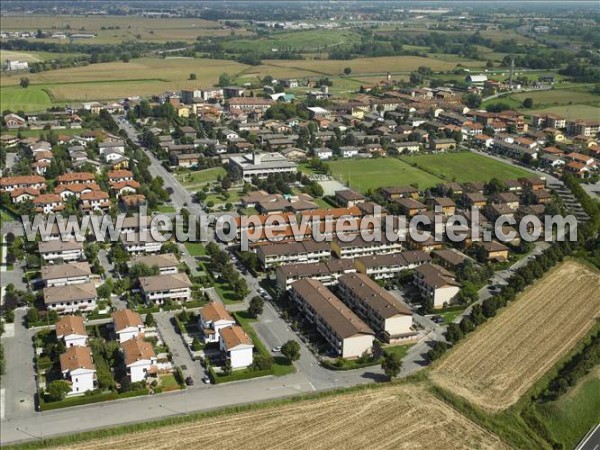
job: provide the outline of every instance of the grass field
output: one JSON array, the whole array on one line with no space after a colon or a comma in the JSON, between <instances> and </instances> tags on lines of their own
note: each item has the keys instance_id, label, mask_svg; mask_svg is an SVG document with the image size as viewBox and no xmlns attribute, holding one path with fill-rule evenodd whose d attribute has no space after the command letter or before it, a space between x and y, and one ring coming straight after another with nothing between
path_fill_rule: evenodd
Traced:
<instances>
[{"instance_id":1,"label":"grass field","mask_svg":"<svg viewBox=\"0 0 600 450\"><path fill-rule=\"evenodd\" d=\"M128 448L179 448L192 447L201 441L205 447L223 447L225 441L228 448L241 447L250 449L271 448L297 449L310 447L315 449L334 448L453 448L504 449L508 447L496 437L470 421L430 393L421 385L400 385L359 391L307 401L297 402L227 415L208 418L156 429L78 443L69 448L87 449Z\"/></svg>"},{"instance_id":2,"label":"grass field","mask_svg":"<svg viewBox=\"0 0 600 450\"><path fill-rule=\"evenodd\" d=\"M504 180L517 178L531 175L531 173L520 168L507 164L470 152L459 152L455 153L420 155L402 158L408 163L415 163L420 167L438 176L447 180L454 180L458 182L483 181L488 181L494 177Z\"/></svg>"},{"instance_id":3,"label":"grass field","mask_svg":"<svg viewBox=\"0 0 600 450\"><path fill-rule=\"evenodd\" d=\"M600 422L600 385L600 366L597 366L592 372L578 382L576 386L561 397L557 401L535 406L536 410L544 420L554 440L563 444L564 448L575 448L580 439L586 434L591 427Z\"/></svg>"},{"instance_id":4,"label":"grass field","mask_svg":"<svg viewBox=\"0 0 600 450\"><path fill-rule=\"evenodd\" d=\"M329 163L333 174L338 179L348 183L351 187L365 193L369 189L375 189L380 187L397 186L407 186L416 183L421 188L433 187L444 180L414 167L400 160L391 158L382 158L380 159L358 160L338 160Z\"/></svg>"},{"instance_id":5,"label":"grass field","mask_svg":"<svg viewBox=\"0 0 600 450\"><path fill-rule=\"evenodd\" d=\"M232 51L242 53L249 52L272 53L272 50L289 49L303 53L316 52L330 47L345 46L360 42L360 38L359 34L348 30L321 30L317 31L311 30L309 31L304 31L273 33L264 38L248 40L249 39L240 39L224 43L224 47Z\"/></svg>"},{"instance_id":6,"label":"grass field","mask_svg":"<svg viewBox=\"0 0 600 450\"><path fill-rule=\"evenodd\" d=\"M495 412L504 410L517 402L522 395L582 338L600 317L600 299L595 294L600 288L600 277L596 271L576 262L568 261L554 269L542 279L527 289L518 301L505 310L495 319L484 325L462 342L435 367L431 374L433 382L444 389L462 397L482 409Z\"/></svg>"},{"instance_id":7,"label":"grass field","mask_svg":"<svg viewBox=\"0 0 600 450\"><path fill-rule=\"evenodd\" d=\"M53 103L51 98L45 90L40 86L30 86L25 89L18 86L11 86L9 87L2 87L0 90L0 110L3 111L9 109L13 111L17 111L21 110L26 112L31 111L39 111L44 110L52 106Z\"/></svg>"}]
</instances>

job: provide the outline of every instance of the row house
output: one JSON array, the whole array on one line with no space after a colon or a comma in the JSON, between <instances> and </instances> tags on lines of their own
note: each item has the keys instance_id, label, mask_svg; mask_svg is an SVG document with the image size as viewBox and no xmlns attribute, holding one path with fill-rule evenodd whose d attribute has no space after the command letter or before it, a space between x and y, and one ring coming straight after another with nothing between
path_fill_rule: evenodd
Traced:
<instances>
[{"instance_id":1,"label":"row house","mask_svg":"<svg viewBox=\"0 0 600 450\"><path fill-rule=\"evenodd\" d=\"M46 214L55 213L61 212L65 207L63 201L63 199L60 195L52 193L46 194L41 194L36 197L32 200L35 212L40 213Z\"/></svg>"},{"instance_id":2,"label":"row house","mask_svg":"<svg viewBox=\"0 0 600 450\"><path fill-rule=\"evenodd\" d=\"M41 269L41 279L45 287L66 286L90 282L92 273L88 262L71 262L69 263L43 266Z\"/></svg>"},{"instance_id":3,"label":"row house","mask_svg":"<svg viewBox=\"0 0 600 450\"><path fill-rule=\"evenodd\" d=\"M110 202L108 193L98 190L100 191L94 191L81 194L80 198L81 200L81 208L89 214L96 212L107 212L111 204Z\"/></svg>"},{"instance_id":4,"label":"row house","mask_svg":"<svg viewBox=\"0 0 600 450\"><path fill-rule=\"evenodd\" d=\"M43 241L38 243L38 251L43 261L47 262L60 260L65 261L75 261L81 259L84 255L82 243L75 240L64 241L60 240L51 240L49 241Z\"/></svg>"},{"instance_id":5,"label":"row house","mask_svg":"<svg viewBox=\"0 0 600 450\"><path fill-rule=\"evenodd\" d=\"M57 185L74 184L84 184L95 183L95 177L92 173L86 172L72 172L61 175L57 177Z\"/></svg>"},{"instance_id":6,"label":"row house","mask_svg":"<svg viewBox=\"0 0 600 450\"><path fill-rule=\"evenodd\" d=\"M162 304L167 301L188 302L191 298L191 292L192 284L186 273L175 273L177 274L159 275L139 278L140 287L144 300L148 303Z\"/></svg>"},{"instance_id":7,"label":"row house","mask_svg":"<svg viewBox=\"0 0 600 450\"><path fill-rule=\"evenodd\" d=\"M305 279L294 282L291 287L290 294L291 299L296 303L309 322L313 323L320 334L328 343L335 354L343 358L357 358L365 354L371 353L374 339L374 332L347 306L319 281L312 279Z\"/></svg>"},{"instance_id":8,"label":"row house","mask_svg":"<svg viewBox=\"0 0 600 450\"><path fill-rule=\"evenodd\" d=\"M22 176L6 177L0 178L0 192L11 192L18 189L34 189L38 192L47 189L46 181L43 176L35 175L28 176Z\"/></svg>"},{"instance_id":9,"label":"row house","mask_svg":"<svg viewBox=\"0 0 600 450\"><path fill-rule=\"evenodd\" d=\"M329 243L325 242L318 242L310 240L299 242L294 242L259 246L257 250L257 256L263 267L267 269L277 265L288 264L301 264L316 263L324 259L329 259L331 255L331 251Z\"/></svg>"},{"instance_id":10,"label":"row house","mask_svg":"<svg viewBox=\"0 0 600 450\"><path fill-rule=\"evenodd\" d=\"M94 182L89 183L78 183L64 184L60 185L55 188L55 193L60 195L63 200L67 200L68 197L73 196L80 199L82 195L101 191L100 186Z\"/></svg>"},{"instance_id":11,"label":"row house","mask_svg":"<svg viewBox=\"0 0 600 450\"><path fill-rule=\"evenodd\" d=\"M402 242L398 241L390 241L384 236L380 239L375 239L367 241L360 235L349 241L337 240L331 241L331 250L335 256L342 259L359 257L364 256L378 255L398 252L402 251Z\"/></svg>"},{"instance_id":12,"label":"row house","mask_svg":"<svg viewBox=\"0 0 600 450\"><path fill-rule=\"evenodd\" d=\"M367 275L376 280L387 279L396 277L402 272L406 270L411 270L423 264L430 262L431 258L427 253L418 250L416 251L406 251L397 253L359 257L354 260L354 265L357 272Z\"/></svg>"},{"instance_id":13,"label":"row house","mask_svg":"<svg viewBox=\"0 0 600 450\"><path fill-rule=\"evenodd\" d=\"M120 239L126 251L131 254L159 253L163 242L154 238L152 230L148 230L144 232L139 232L123 233L120 235Z\"/></svg>"},{"instance_id":14,"label":"row house","mask_svg":"<svg viewBox=\"0 0 600 450\"><path fill-rule=\"evenodd\" d=\"M130 263L130 265L142 264L150 268L156 267L158 270L160 275L164 275L178 273L179 262L175 254L171 253L164 253L166 254L147 255L135 257Z\"/></svg>"},{"instance_id":15,"label":"row house","mask_svg":"<svg viewBox=\"0 0 600 450\"><path fill-rule=\"evenodd\" d=\"M366 275L359 273L355 274L348 274L340 277L338 285L338 293L341 299L380 337L383 342L389 343L416 337L416 332L412 329L413 323L412 311L404 304Z\"/></svg>"},{"instance_id":16,"label":"row house","mask_svg":"<svg viewBox=\"0 0 600 450\"><path fill-rule=\"evenodd\" d=\"M323 261L318 263L285 265L277 267L276 272L277 288L283 292L289 290L292 284L298 280L310 278L320 281L325 285L331 286L337 284L339 277L347 273L355 273L356 269L352 260L348 259L334 259L327 261Z\"/></svg>"},{"instance_id":17,"label":"row house","mask_svg":"<svg viewBox=\"0 0 600 450\"><path fill-rule=\"evenodd\" d=\"M54 310L61 314L72 314L77 312L84 313L93 311L97 306L97 294L95 285L92 281L87 283L83 283L65 286L59 286L47 287L43 289L44 303L48 310Z\"/></svg>"}]
</instances>

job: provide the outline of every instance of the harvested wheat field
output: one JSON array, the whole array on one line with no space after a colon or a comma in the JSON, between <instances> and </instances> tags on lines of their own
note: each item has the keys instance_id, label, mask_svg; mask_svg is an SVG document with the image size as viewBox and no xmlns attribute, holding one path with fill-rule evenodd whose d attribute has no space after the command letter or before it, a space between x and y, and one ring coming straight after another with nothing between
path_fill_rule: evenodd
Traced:
<instances>
[{"instance_id":1,"label":"harvested wheat field","mask_svg":"<svg viewBox=\"0 0 600 450\"><path fill-rule=\"evenodd\" d=\"M577 343L591 328L600 316L600 276L598 272L576 262L564 262L531 287L513 304L458 345L432 372L431 379L439 386L466 399L476 405L492 412L504 410L515 403L533 384Z\"/></svg>"},{"instance_id":2,"label":"harvested wheat field","mask_svg":"<svg viewBox=\"0 0 600 450\"><path fill-rule=\"evenodd\" d=\"M238 448L252 449L275 448L295 449L306 448L360 448L429 449L433 448L494 449L509 448L496 437L473 423L428 392L423 385L397 385L387 387L331 396L234 414L215 417L152 430L74 444L72 448L82 449L195 448L199 445L205 448Z\"/></svg>"}]
</instances>

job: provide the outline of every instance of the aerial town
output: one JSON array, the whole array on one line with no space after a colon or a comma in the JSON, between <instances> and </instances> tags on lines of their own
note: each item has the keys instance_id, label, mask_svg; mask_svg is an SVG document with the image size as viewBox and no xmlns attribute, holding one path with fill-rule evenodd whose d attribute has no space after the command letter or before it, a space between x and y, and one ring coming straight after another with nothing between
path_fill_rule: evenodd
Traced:
<instances>
[{"instance_id":1,"label":"aerial town","mask_svg":"<svg viewBox=\"0 0 600 450\"><path fill-rule=\"evenodd\" d=\"M568 15L558 32L535 7L528 22L506 30L525 51L498 50L481 26L506 20L493 9L458 17L450 9L398 10L324 7L318 14L299 1L296 15L275 10L260 21L235 13L199 12L205 34L215 39L213 53L236 51L236 60L188 56L191 47L153 46L145 21L168 26L195 18L196 10L90 10L81 27L62 26L82 12L40 10L27 18L15 3L1 13L16 23L0 29L3 93L0 156L2 318L0 415L2 445L70 446L145 445L172 448L204 442L210 448L252 447L313 447L311 433L327 447L405 447L591 449L600 442L598 363L600 303L600 119L598 42L560 46L547 36L566 36L584 9ZM312 49L306 33L366 36L382 26L381 43L412 20L428 24L420 33L467 33L500 54L474 65L474 55L461 54L451 67L436 67L446 49L396 58L417 58L401 70L387 65L393 56L368 55L335 43ZM195 60L196 67L186 66L182 82L111 79L107 73L141 64L144 73ZM111 60L101 46L131 48L131 41L114 40L126 29L120 13L140 23L140 55ZM569 58L541 70L527 65L535 44L547 53L578 54L579 73ZM114 85L114 92L86 90L87 77L108 76L88 83ZM69 50L49 67L43 53L57 53L57 45ZM285 34L309 43L271 44ZM353 64L365 58L382 66L367 69ZM201 36L191 45L209 53ZM290 60L313 67L307 70L285 64ZM267 55L245 49L251 41ZM336 58L337 74L324 68ZM330 59L308 59L327 50ZM232 63L247 68L233 76ZM210 432L221 420L227 430ZM51 18L60 18L60 26L47 26ZM52 101L38 100L37 88ZM70 83L58 81L63 70ZM328 423L334 413L341 423Z\"/></svg>"}]
</instances>

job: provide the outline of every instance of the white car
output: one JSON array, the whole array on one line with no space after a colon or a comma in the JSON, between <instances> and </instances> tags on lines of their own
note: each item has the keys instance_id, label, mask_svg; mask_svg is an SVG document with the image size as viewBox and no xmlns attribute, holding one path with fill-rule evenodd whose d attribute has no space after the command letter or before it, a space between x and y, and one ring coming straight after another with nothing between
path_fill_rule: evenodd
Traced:
<instances>
[{"instance_id":1,"label":"white car","mask_svg":"<svg viewBox=\"0 0 600 450\"><path fill-rule=\"evenodd\" d=\"M276 346L278 347L274 347L271 351L275 353L277 353L281 352L281 346Z\"/></svg>"}]
</instances>

